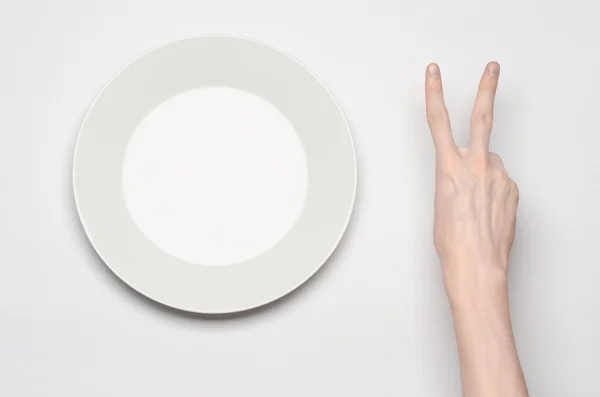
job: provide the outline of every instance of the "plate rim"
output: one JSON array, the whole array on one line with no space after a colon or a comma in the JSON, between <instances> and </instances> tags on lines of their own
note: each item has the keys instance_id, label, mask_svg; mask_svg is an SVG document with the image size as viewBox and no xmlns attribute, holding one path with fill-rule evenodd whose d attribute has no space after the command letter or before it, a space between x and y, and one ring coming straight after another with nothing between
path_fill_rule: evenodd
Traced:
<instances>
[{"instance_id":1,"label":"plate rim","mask_svg":"<svg viewBox=\"0 0 600 397\"><path fill-rule=\"evenodd\" d=\"M153 47L134 57L116 72L112 76L102 87L95 96L88 107L78 129L72 160L71 185L78 217L88 241L95 253L116 277L129 288L149 300L171 309L187 313L202 315L227 315L248 312L258 308L270 305L291 294L305 284L327 263L341 243L347 231L355 209L358 179L358 172L356 147L350 126L347 118L339 103L327 85L313 71L297 58L285 51L264 41L245 36L233 34L212 34L194 34L167 41ZM201 38L228 38L246 41L265 46L288 57L311 75L326 92L328 96L335 105L343 121L345 130L349 139L352 156L352 166L353 176L350 206L343 224L334 243L329 251L315 268L305 277L285 292L271 299L258 303L251 304L237 309L209 311L209 310L197 311L165 303L143 292L127 281L104 257L94 242L81 210L76 185L76 164L82 132L91 113L99 99L114 80L125 70L140 59L160 48L183 41Z\"/></svg>"}]
</instances>

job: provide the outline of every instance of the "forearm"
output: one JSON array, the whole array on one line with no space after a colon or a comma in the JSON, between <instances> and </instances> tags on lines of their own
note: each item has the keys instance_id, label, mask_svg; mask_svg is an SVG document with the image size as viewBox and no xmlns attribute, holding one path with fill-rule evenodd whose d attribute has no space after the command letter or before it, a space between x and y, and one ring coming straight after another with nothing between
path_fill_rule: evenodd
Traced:
<instances>
[{"instance_id":1,"label":"forearm","mask_svg":"<svg viewBox=\"0 0 600 397\"><path fill-rule=\"evenodd\" d=\"M528 396L526 385L519 362L512 332L508 300L508 295L505 281L498 281L490 286L486 286L488 293L484 295L473 293L470 297L468 292L459 297L451 297L451 304L459 355L464 397L524 397Z\"/></svg>"}]
</instances>

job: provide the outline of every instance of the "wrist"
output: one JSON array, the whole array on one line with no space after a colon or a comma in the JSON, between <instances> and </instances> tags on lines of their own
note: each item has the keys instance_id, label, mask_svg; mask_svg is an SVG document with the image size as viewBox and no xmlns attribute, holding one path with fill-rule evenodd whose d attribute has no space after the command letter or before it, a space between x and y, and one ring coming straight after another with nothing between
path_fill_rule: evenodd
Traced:
<instances>
[{"instance_id":1,"label":"wrist","mask_svg":"<svg viewBox=\"0 0 600 397\"><path fill-rule=\"evenodd\" d=\"M508 293L506 284L502 285L498 285L493 292L488 291L484 293L472 293L449 296L450 307L454 320L467 318L473 320L479 319L490 315L494 316L500 314L510 316Z\"/></svg>"},{"instance_id":2,"label":"wrist","mask_svg":"<svg viewBox=\"0 0 600 397\"><path fill-rule=\"evenodd\" d=\"M487 275L473 283L463 283L458 287L450 288L446 287L448 294L453 320L457 334L474 336L482 327L489 331L493 329L499 333L506 334L507 337L512 338L508 292L506 277Z\"/></svg>"},{"instance_id":3,"label":"wrist","mask_svg":"<svg viewBox=\"0 0 600 397\"><path fill-rule=\"evenodd\" d=\"M478 305L488 305L508 303L507 274L504 267L493 264L483 263L472 264L464 263L443 263L444 285L452 308L473 308Z\"/></svg>"}]
</instances>

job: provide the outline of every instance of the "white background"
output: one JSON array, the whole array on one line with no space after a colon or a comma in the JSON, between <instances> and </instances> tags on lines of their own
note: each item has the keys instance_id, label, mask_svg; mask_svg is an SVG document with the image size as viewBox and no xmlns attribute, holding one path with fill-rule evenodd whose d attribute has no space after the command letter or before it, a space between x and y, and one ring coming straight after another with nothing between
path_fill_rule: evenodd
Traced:
<instances>
[{"instance_id":1,"label":"white background","mask_svg":"<svg viewBox=\"0 0 600 397\"><path fill-rule=\"evenodd\" d=\"M598 257L600 202L600 98L600 9L596 1L344 1L340 0L268 1L3 0L0 10L0 284L0 396L289 396L460 396L460 381L450 316L431 239L433 176L433 153L423 111L423 70L430 60L441 64L456 140L464 144L477 81L486 62L496 58L502 65L492 149L500 153L521 191L518 228L510 274L510 294L517 345L532 397L598 396L600 388L600 261ZM359 189L353 221L337 254L305 287L274 305L243 316L210 320L165 309L133 292L108 271L91 249L78 221L71 193L71 162L77 131L87 107L107 80L134 57L159 44L196 33L231 33L266 41L294 55L317 73L338 99L351 124L359 162Z\"/></svg>"}]
</instances>

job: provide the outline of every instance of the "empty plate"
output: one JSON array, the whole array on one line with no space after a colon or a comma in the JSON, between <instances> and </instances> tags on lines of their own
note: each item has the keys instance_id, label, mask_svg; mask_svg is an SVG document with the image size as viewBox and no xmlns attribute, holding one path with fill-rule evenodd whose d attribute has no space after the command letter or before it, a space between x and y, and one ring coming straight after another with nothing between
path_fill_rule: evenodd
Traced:
<instances>
[{"instance_id":1,"label":"empty plate","mask_svg":"<svg viewBox=\"0 0 600 397\"><path fill-rule=\"evenodd\" d=\"M99 256L120 279L140 293L167 306L198 313L230 313L254 308L278 299L301 285L321 267L337 246L349 222L356 192L356 169L354 149L348 125L336 101L316 76L292 57L272 47L252 40L227 36L202 36L176 41L150 51L125 67L105 86L92 105L82 125L75 150L73 177L76 205L84 230Z\"/></svg>"}]
</instances>

